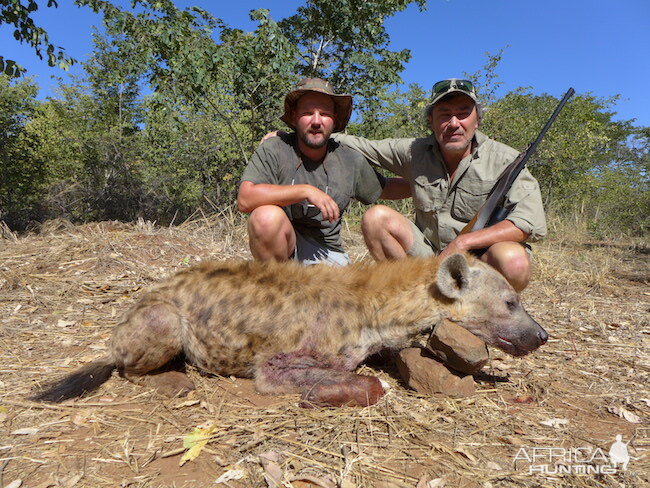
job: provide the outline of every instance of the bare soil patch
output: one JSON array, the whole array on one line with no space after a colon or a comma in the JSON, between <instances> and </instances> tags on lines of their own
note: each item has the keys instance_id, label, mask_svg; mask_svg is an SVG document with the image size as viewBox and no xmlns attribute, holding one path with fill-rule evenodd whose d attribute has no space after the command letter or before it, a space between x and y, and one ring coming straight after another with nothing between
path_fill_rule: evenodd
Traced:
<instances>
[{"instance_id":1,"label":"bare soil patch","mask_svg":"<svg viewBox=\"0 0 650 488\"><path fill-rule=\"evenodd\" d=\"M197 389L187 397L171 399L115 376L94 395L59 405L37 404L26 399L34 389L102 355L118 319L149 285L202 259L249 258L244 226L220 215L172 228L161 228L149 223L126 224L111 222L74 226L61 221L47 224L37 233L15 238L5 229L0 246L0 486L53 487L273 486L274 477L289 486L397 487L540 487L553 486L650 487L650 263L646 246L621 243L578 243L550 239L536 248L534 281L522 297L528 310L552 335L548 344L529 357L517 360L491 348L491 361L478 378L478 394L468 398L424 397L406 389L387 360L377 359L361 368L384 379L392 389L376 406L364 408L300 410L297 395L271 397L257 394L250 380L204 376L189 368ZM612 474L593 473L593 467L607 462L597 455L591 462L563 459L572 472L557 472L562 449L583 448L582 456L608 452L619 433L628 445L630 464ZM198 457L179 466L185 438L199 426L208 438ZM344 234L353 259L368 259L359 234L354 229ZM555 448L551 462L540 457L530 464L523 457L542 456L545 448ZM592 465L592 473L575 474L576 464ZM538 472L547 463L551 472Z\"/></svg>"}]
</instances>

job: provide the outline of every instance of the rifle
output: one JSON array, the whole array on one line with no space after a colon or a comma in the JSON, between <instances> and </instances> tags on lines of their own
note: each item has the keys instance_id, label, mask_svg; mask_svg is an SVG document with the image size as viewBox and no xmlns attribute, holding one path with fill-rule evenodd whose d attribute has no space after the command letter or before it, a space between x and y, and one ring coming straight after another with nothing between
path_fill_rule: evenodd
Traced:
<instances>
[{"instance_id":1,"label":"rifle","mask_svg":"<svg viewBox=\"0 0 650 488\"><path fill-rule=\"evenodd\" d=\"M524 149L513 162L508 165L499 177L493 188L491 189L487 199L470 222L463 228L460 234L471 232L493 225L505 219L512 209L512 206L505 205L506 199L506 195L512 186L517 177L523 169L538 145L545 135L568 100L575 92L573 88L570 87L535 140Z\"/></svg>"}]
</instances>

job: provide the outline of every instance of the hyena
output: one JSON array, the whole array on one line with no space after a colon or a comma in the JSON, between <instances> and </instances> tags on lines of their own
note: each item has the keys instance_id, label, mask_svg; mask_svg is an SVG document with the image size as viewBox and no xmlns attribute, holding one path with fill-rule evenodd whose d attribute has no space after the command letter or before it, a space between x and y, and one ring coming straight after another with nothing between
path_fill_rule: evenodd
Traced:
<instances>
[{"instance_id":1,"label":"hyena","mask_svg":"<svg viewBox=\"0 0 650 488\"><path fill-rule=\"evenodd\" d=\"M546 342L548 336L545 330L526 313L517 294L502 276L488 265L466 254L455 254L439 262L438 258L410 259L377 263L360 263L341 268L322 266L305 267L291 263L232 262L207 262L178 273L145 294L115 329L109 354L85 366L34 396L37 400L58 402L91 391L107 380L115 368L127 379L135 380L160 369L180 355L201 370L218 374L254 378L257 390L268 394L301 393L303 406L371 405L385 393L377 377L356 374L352 371L369 355L383 348L402 348L408 346L414 337L444 318L457 323L488 343L516 356L525 355Z\"/></svg>"}]
</instances>

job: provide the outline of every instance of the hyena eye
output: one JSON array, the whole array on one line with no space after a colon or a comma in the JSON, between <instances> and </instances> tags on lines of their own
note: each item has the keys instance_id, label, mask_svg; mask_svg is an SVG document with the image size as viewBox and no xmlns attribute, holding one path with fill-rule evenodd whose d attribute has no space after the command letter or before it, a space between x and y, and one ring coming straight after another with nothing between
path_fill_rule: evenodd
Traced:
<instances>
[{"instance_id":1,"label":"hyena eye","mask_svg":"<svg viewBox=\"0 0 650 488\"><path fill-rule=\"evenodd\" d=\"M509 311L513 311L517 308L517 304L518 304L517 300L513 298L506 300L506 305Z\"/></svg>"}]
</instances>

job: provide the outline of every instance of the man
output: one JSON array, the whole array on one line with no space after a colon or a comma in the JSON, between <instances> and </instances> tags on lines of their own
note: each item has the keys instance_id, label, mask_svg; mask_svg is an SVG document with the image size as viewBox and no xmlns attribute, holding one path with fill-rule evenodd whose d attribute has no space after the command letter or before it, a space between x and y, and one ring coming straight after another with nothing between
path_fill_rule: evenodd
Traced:
<instances>
[{"instance_id":1,"label":"man","mask_svg":"<svg viewBox=\"0 0 650 488\"><path fill-rule=\"evenodd\" d=\"M352 198L367 204L374 203L379 197L386 198L396 197L395 187L377 174L360 154L333 141L330 137L332 132L344 130L353 109L351 95L336 94L329 83L319 78L301 80L295 89L286 94L282 119L295 132L272 138L262 144L253 155L243 175L238 195L238 207L240 211L251 214L248 226L250 250L255 258L262 261L295 259L305 264L325 263L333 265L346 265L350 260L340 244L341 216Z\"/></svg>"},{"instance_id":2,"label":"man","mask_svg":"<svg viewBox=\"0 0 650 488\"><path fill-rule=\"evenodd\" d=\"M423 256L438 253L442 256L456 252L487 249L480 258L501 272L518 292L526 287L530 277L529 247L525 242L539 240L546 235L546 225L539 185L527 169L523 170L508 193L507 205L513 208L506 220L478 231L460 235L462 228L473 218L504 168L517 157L518 151L491 139L478 130L481 114L481 109L473 85L467 80L450 79L440 81L433 86L431 101L426 111L427 120L433 135L426 138L372 141L348 135L336 135L335 140L356 150L372 161L405 178L410 184L416 215L414 224L396 211L385 206L377 205L368 210L362 219L362 230L369 250L375 259L398 259L408 255Z\"/></svg>"}]
</instances>

